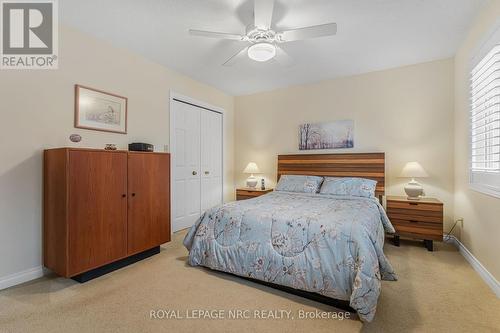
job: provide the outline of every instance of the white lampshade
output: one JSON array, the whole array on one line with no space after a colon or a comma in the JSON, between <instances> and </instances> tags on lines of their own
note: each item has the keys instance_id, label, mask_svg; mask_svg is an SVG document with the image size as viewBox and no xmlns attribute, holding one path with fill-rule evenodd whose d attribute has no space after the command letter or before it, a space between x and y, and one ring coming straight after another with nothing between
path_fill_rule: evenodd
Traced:
<instances>
[{"instance_id":1,"label":"white lampshade","mask_svg":"<svg viewBox=\"0 0 500 333\"><path fill-rule=\"evenodd\" d=\"M404 167L400 175L400 177L413 178L424 178L428 177L428 175L422 166L417 162L408 162Z\"/></svg>"},{"instance_id":2,"label":"white lampshade","mask_svg":"<svg viewBox=\"0 0 500 333\"><path fill-rule=\"evenodd\" d=\"M246 167L243 172L243 173L248 174L256 174L260 173L260 171L256 163L252 162L250 162Z\"/></svg>"}]
</instances>

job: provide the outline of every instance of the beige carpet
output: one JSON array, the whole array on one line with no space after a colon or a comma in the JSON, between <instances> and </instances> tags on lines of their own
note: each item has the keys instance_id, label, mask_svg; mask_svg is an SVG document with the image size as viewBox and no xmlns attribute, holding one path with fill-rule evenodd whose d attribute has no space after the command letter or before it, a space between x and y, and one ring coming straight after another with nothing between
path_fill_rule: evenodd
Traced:
<instances>
[{"instance_id":1,"label":"beige carpet","mask_svg":"<svg viewBox=\"0 0 500 333\"><path fill-rule=\"evenodd\" d=\"M0 292L0 332L195 332L334 332L487 332L500 331L500 301L452 246L445 244L437 244L437 252L429 253L417 242L403 241L400 249L386 243L386 251L400 278L398 282L384 282L374 322L364 325L356 318L342 320L332 319L298 319L299 311L334 311L332 308L237 278L200 268L193 268L186 265L187 252L181 244L184 233L175 234L174 240L158 255L84 284L53 276L44 278ZM155 309L178 310L183 317L186 310L225 310L224 314L229 315L229 310L248 310L254 317L254 310L288 310L295 319L284 320L270 319L204 319L150 319L150 311Z\"/></svg>"}]
</instances>

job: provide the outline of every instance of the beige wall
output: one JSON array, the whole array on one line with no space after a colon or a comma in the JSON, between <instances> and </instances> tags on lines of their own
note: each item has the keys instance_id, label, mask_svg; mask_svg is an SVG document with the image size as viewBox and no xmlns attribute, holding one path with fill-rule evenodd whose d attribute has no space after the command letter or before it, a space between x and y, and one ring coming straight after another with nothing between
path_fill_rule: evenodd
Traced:
<instances>
[{"instance_id":1,"label":"beige wall","mask_svg":"<svg viewBox=\"0 0 500 333\"><path fill-rule=\"evenodd\" d=\"M162 147L169 142L169 89L225 109L224 129L226 141L225 152L225 200L233 199L233 117L234 101L233 97L125 51L64 26L60 30L60 62L58 71L0 71L0 255L0 280L5 276L41 266L42 186L42 150L49 147L70 146L103 148L105 143L116 143L121 148L126 148L128 143L135 141L149 142ZM128 135L73 129L74 107L74 83L86 85L128 97ZM69 143L68 136L72 133L80 133L84 139L77 145Z\"/></svg>"},{"instance_id":2,"label":"beige wall","mask_svg":"<svg viewBox=\"0 0 500 333\"><path fill-rule=\"evenodd\" d=\"M416 160L420 162L429 174L430 178L422 180L428 195L444 200L447 219L446 230L448 230L453 212L453 60L449 59L395 69L289 88L236 98L235 137L235 185L243 186L246 176L241 172L249 161L257 162L269 184L273 185L276 178L276 160L279 153L296 153L298 148L298 125L305 122L321 122L348 119L355 119L355 152L386 152L387 194L400 195L404 193L403 186L407 179L397 178L405 162Z\"/></svg>"},{"instance_id":3,"label":"beige wall","mask_svg":"<svg viewBox=\"0 0 500 333\"><path fill-rule=\"evenodd\" d=\"M500 1L492 1L478 16L457 53L455 61L455 187L455 217L464 217L464 225L457 233L461 241L498 281L500 278L500 243L499 239L500 233L500 199L496 198L470 190L468 184L469 150L469 75L472 57L480 44L500 18Z\"/></svg>"}]
</instances>

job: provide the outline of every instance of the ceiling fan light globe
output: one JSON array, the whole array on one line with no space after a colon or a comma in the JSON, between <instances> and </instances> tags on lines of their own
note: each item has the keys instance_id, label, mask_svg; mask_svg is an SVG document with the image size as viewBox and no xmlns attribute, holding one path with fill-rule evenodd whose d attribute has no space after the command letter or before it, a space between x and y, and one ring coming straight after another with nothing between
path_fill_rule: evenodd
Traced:
<instances>
[{"instance_id":1,"label":"ceiling fan light globe","mask_svg":"<svg viewBox=\"0 0 500 333\"><path fill-rule=\"evenodd\" d=\"M253 45L248 48L248 55L250 59L260 62L265 62L275 57L276 53L276 48L273 44L265 42L260 42L262 43L257 43Z\"/></svg>"}]
</instances>

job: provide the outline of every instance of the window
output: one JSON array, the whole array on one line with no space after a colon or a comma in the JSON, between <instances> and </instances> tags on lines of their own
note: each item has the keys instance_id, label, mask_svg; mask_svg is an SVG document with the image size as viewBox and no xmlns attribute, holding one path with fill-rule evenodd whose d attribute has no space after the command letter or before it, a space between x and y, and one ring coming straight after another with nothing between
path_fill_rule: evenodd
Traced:
<instances>
[{"instance_id":1,"label":"window","mask_svg":"<svg viewBox=\"0 0 500 333\"><path fill-rule=\"evenodd\" d=\"M471 72L471 82L470 146L470 183L472 189L491 195L500 197L500 38L491 38L483 47L483 51L476 61ZM495 33L492 37L499 37L500 33Z\"/></svg>"}]
</instances>

